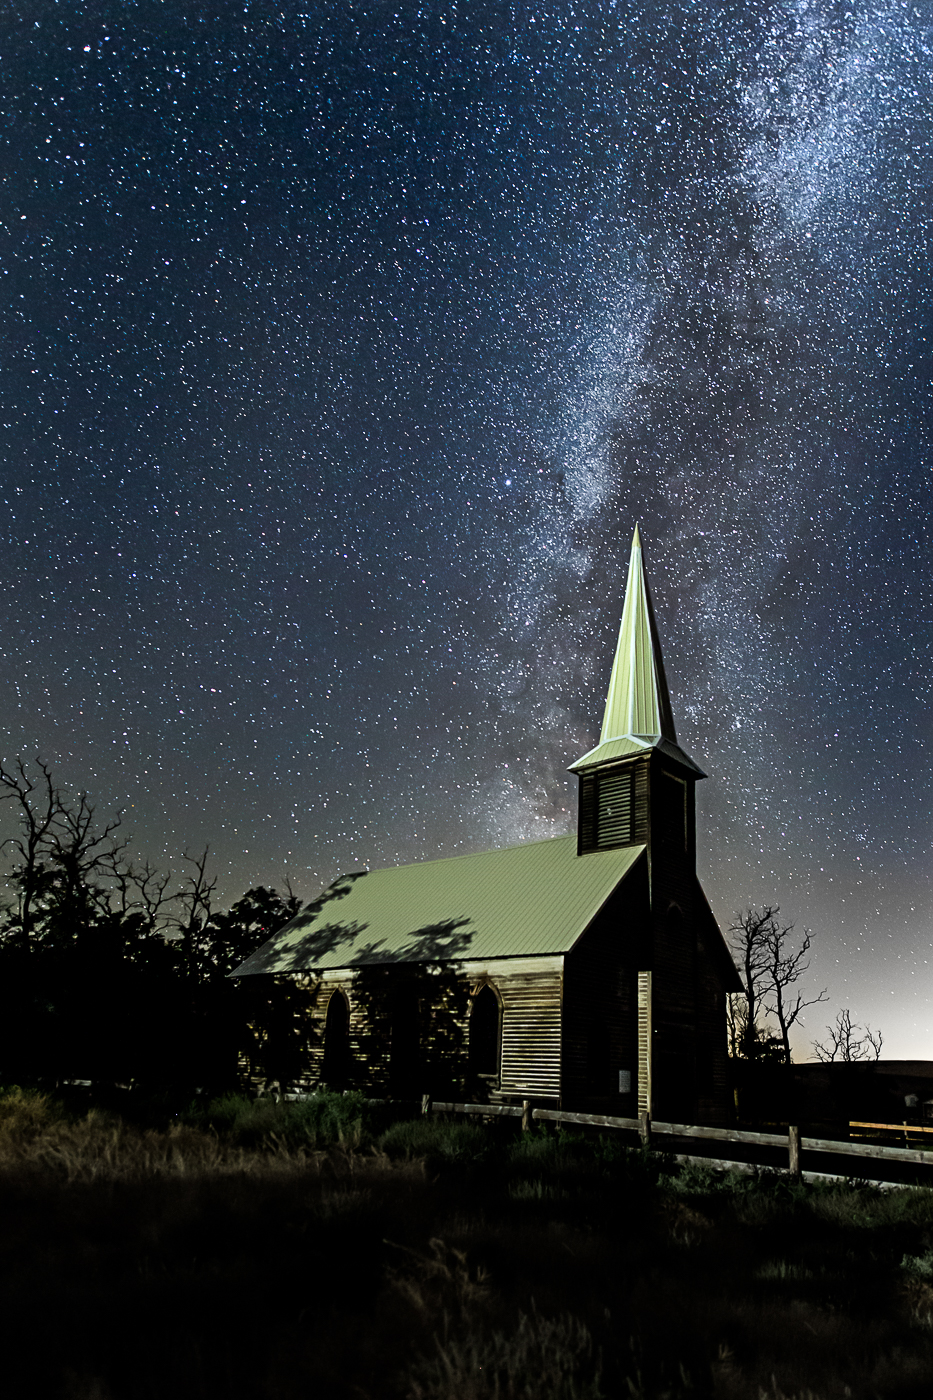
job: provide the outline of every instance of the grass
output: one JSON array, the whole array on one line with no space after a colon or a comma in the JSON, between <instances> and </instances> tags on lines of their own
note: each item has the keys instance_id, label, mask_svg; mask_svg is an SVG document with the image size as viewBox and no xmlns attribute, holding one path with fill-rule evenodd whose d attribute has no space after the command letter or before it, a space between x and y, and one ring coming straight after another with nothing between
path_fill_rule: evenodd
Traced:
<instances>
[{"instance_id":1,"label":"grass","mask_svg":"<svg viewBox=\"0 0 933 1400\"><path fill-rule=\"evenodd\" d=\"M79 1111L41 1094L11 1089L0 1095L0 1307L5 1322L4 1394L80 1400L246 1400L617 1400L919 1400L933 1389L933 1191L881 1191L857 1182L807 1185L766 1173L755 1176L675 1163L606 1135L522 1133L503 1120L487 1125L420 1120L388 1122L361 1098L325 1094L295 1105L228 1097L189 1104L156 1123L151 1106L133 1120L98 1107Z\"/></svg>"}]
</instances>

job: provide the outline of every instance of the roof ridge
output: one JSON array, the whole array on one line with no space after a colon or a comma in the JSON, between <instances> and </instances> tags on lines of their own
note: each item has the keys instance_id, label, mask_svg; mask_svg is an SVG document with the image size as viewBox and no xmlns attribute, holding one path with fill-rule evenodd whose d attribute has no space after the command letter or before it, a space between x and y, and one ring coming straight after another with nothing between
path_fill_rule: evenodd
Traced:
<instances>
[{"instance_id":1,"label":"roof ridge","mask_svg":"<svg viewBox=\"0 0 933 1400\"><path fill-rule=\"evenodd\" d=\"M453 855L435 857L425 860L414 860L405 863L368 868L367 873L371 874L380 871L409 869L413 867L475 858L501 852L534 847L560 841L576 841L576 833L566 833L560 836L541 838L534 841L519 842L508 846L493 846L480 851L464 852ZM338 879L346 877L342 874Z\"/></svg>"}]
</instances>

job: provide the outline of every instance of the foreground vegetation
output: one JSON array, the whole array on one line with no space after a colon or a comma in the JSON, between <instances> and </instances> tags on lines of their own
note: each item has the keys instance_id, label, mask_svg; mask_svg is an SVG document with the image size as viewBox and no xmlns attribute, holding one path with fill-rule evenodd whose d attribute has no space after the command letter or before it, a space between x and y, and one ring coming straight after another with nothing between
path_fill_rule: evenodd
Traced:
<instances>
[{"instance_id":1,"label":"foreground vegetation","mask_svg":"<svg viewBox=\"0 0 933 1400\"><path fill-rule=\"evenodd\" d=\"M175 1110L160 1124L157 1104L138 1105L136 1116L55 1101L34 1091L8 1090L0 1096L0 1234L6 1394L100 1400L239 1396L341 1400L555 1400L824 1397L920 1397L933 1385L933 1191L881 1191L857 1183L805 1186L780 1178L684 1168L610 1138L517 1133L512 1125L378 1120L362 1098L322 1094L300 1105L232 1096Z\"/></svg>"}]
</instances>

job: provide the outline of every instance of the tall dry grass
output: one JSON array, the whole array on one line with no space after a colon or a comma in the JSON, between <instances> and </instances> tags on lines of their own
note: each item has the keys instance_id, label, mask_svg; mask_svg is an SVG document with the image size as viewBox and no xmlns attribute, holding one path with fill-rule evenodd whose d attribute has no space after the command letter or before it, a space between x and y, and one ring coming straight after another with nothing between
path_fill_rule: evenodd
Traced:
<instances>
[{"instance_id":1,"label":"tall dry grass","mask_svg":"<svg viewBox=\"0 0 933 1400\"><path fill-rule=\"evenodd\" d=\"M8 1176L30 1171L44 1173L70 1183L100 1180L134 1180L160 1176L174 1177L291 1171L314 1164L321 1154L280 1144L272 1150L245 1147L185 1124L172 1124L162 1131L133 1127L112 1113L94 1108L78 1119L68 1117L47 1095L14 1088L0 1097L0 1174Z\"/></svg>"},{"instance_id":2,"label":"tall dry grass","mask_svg":"<svg viewBox=\"0 0 933 1400\"><path fill-rule=\"evenodd\" d=\"M0 1096L0 1315L17 1344L4 1353L4 1393L78 1400L253 1400L694 1400L921 1400L933 1391L933 1193L836 1184L815 1187L701 1167L676 1171L670 1161L605 1138L427 1122L374 1125L361 1105L322 1101L299 1108L234 1099L193 1106L188 1121L136 1127L101 1109L69 1114L49 1096L10 1090ZM368 1148L349 1145L354 1122Z\"/></svg>"}]
</instances>

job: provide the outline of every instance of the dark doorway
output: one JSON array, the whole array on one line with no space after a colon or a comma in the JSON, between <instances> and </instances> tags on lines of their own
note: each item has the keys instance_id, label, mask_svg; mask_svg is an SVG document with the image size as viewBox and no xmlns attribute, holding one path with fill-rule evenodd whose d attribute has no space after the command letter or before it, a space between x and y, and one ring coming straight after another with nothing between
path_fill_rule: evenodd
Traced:
<instances>
[{"instance_id":1,"label":"dark doorway","mask_svg":"<svg viewBox=\"0 0 933 1400\"><path fill-rule=\"evenodd\" d=\"M335 1089L344 1087L348 1078L350 1061L349 1030L349 1007L345 995L338 989L333 992L328 1003L325 1023L324 1042L324 1052L321 1077L324 1084Z\"/></svg>"},{"instance_id":2,"label":"dark doorway","mask_svg":"<svg viewBox=\"0 0 933 1400\"><path fill-rule=\"evenodd\" d=\"M390 1093L392 1097L401 1098L419 1097L425 1090L421 1061L421 1016L418 989L412 982L398 987L392 999L390 1031Z\"/></svg>"},{"instance_id":3,"label":"dark doorway","mask_svg":"<svg viewBox=\"0 0 933 1400\"><path fill-rule=\"evenodd\" d=\"M497 1077L499 1069L499 1036L500 1010L498 998L492 988L487 983L473 996L469 1025L469 1061L471 1073L475 1076Z\"/></svg>"}]
</instances>

